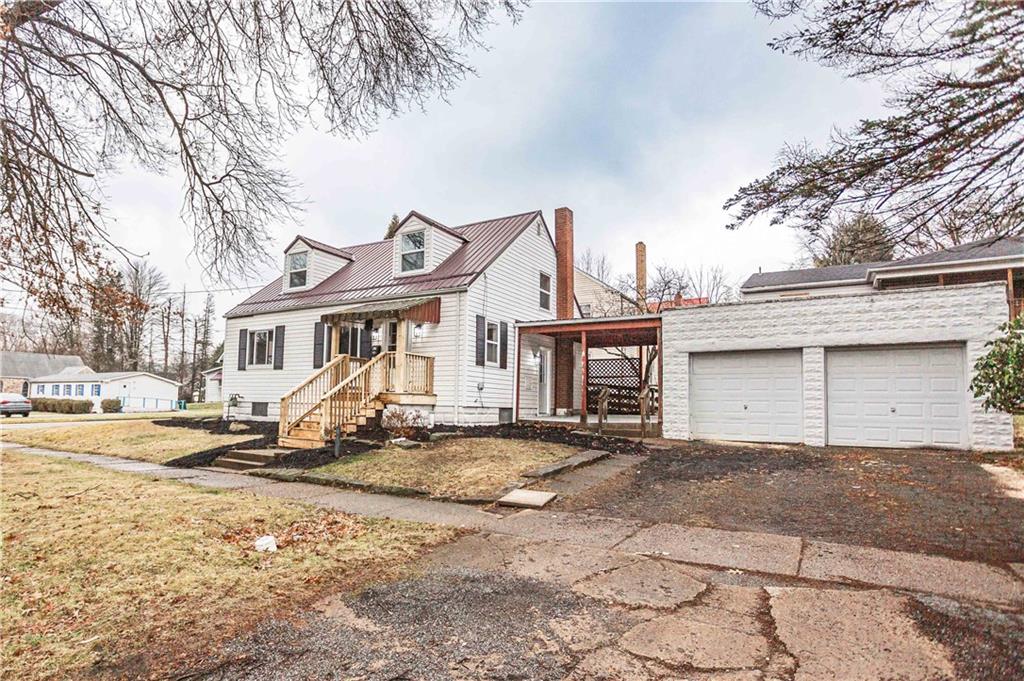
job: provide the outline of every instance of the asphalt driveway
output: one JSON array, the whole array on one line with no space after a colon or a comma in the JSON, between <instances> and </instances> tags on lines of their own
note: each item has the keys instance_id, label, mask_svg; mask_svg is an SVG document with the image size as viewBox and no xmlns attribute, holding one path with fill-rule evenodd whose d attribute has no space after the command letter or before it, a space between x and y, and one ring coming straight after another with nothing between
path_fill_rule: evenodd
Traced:
<instances>
[{"instance_id":1,"label":"asphalt driveway","mask_svg":"<svg viewBox=\"0 0 1024 681\"><path fill-rule=\"evenodd\" d=\"M1024 563L1024 499L1011 497L989 472L980 466L978 454L946 451L747 446L692 443L654 452L635 469L556 503L558 510L580 511L596 515L635 519L645 523L668 523L809 537L840 543L942 555L954 558L995 563Z\"/></svg>"}]
</instances>

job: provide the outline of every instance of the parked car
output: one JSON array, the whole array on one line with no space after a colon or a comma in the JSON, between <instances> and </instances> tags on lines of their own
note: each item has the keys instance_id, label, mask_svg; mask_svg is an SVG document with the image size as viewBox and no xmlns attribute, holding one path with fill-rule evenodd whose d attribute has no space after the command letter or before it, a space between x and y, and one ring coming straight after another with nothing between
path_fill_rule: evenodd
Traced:
<instances>
[{"instance_id":1,"label":"parked car","mask_svg":"<svg viewBox=\"0 0 1024 681\"><path fill-rule=\"evenodd\" d=\"M5 417L9 417L13 414L20 414L25 417L28 417L31 410L31 404L30 400L17 393L0 393L0 411Z\"/></svg>"}]
</instances>

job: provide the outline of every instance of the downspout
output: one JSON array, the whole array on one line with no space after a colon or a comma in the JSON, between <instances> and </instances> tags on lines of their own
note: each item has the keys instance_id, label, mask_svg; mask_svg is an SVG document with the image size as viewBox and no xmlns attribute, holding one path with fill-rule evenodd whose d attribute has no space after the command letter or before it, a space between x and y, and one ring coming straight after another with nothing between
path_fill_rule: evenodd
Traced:
<instances>
[{"instance_id":1,"label":"downspout","mask_svg":"<svg viewBox=\"0 0 1024 681\"><path fill-rule=\"evenodd\" d=\"M453 414L455 425L461 425L461 410L463 389L462 380L463 376L462 353L463 345L466 339L465 331L468 327L468 320L464 314L464 296L467 295L467 291L461 291L456 294L458 302L457 313L457 328L461 329L458 336L462 339L456 343L455 399L454 410Z\"/></svg>"}]
</instances>

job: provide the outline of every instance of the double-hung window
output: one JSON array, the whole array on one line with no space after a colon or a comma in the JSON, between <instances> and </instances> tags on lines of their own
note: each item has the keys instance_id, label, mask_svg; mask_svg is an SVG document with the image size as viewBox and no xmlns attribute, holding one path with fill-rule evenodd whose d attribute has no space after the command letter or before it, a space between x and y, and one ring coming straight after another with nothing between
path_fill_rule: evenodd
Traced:
<instances>
[{"instance_id":1,"label":"double-hung window","mask_svg":"<svg viewBox=\"0 0 1024 681\"><path fill-rule=\"evenodd\" d=\"M269 365L273 364L274 341L274 329L249 331L249 346L248 365Z\"/></svg>"},{"instance_id":2,"label":"double-hung window","mask_svg":"<svg viewBox=\"0 0 1024 681\"><path fill-rule=\"evenodd\" d=\"M308 251L289 254L286 259L286 273L288 280L288 288L301 288L307 285Z\"/></svg>"},{"instance_id":3,"label":"double-hung window","mask_svg":"<svg viewBox=\"0 0 1024 681\"><path fill-rule=\"evenodd\" d=\"M57 384L53 384L51 387L51 395L54 396L59 396L60 394L60 386Z\"/></svg>"},{"instance_id":4,"label":"double-hung window","mask_svg":"<svg viewBox=\"0 0 1024 681\"><path fill-rule=\"evenodd\" d=\"M45 385L39 383L36 387L36 394L39 395L45 395Z\"/></svg>"},{"instance_id":5,"label":"double-hung window","mask_svg":"<svg viewBox=\"0 0 1024 681\"><path fill-rule=\"evenodd\" d=\"M75 396L85 396L85 388L84 384L76 384L75 389Z\"/></svg>"},{"instance_id":6,"label":"double-hung window","mask_svg":"<svg viewBox=\"0 0 1024 681\"><path fill-rule=\"evenodd\" d=\"M422 270L425 266L425 231L419 231L409 232L401 235L401 272L407 272Z\"/></svg>"},{"instance_id":7,"label":"double-hung window","mask_svg":"<svg viewBox=\"0 0 1024 681\"><path fill-rule=\"evenodd\" d=\"M541 272L539 276L539 305L541 309L550 310L551 308L551 279L550 275Z\"/></svg>"},{"instance_id":8,"label":"double-hung window","mask_svg":"<svg viewBox=\"0 0 1024 681\"><path fill-rule=\"evenodd\" d=\"M485 348L485 355L487 363L498 364L499 344L499 324L488 321L486 325Z\"/></svg>"},{"instance_id":9,"label":"double-hung window","mask_svg":"<svg viewBox=\"0 0 1024 681\"><path fill-rule=\"evenodd\" d=\"M91 384L91 396L96 397L100 396L101 392L101 388L100 384Z\"/></svg>"},{"instance_id":10,"label":"double-hung window","mask_svg":"<svg viewBox=\"0 0 1024 681\"><path fill-rule=\"evenodd\" d=\"M72 385L70 384L64 384L63 389L63 395L65 396L69 396L69 398L72 394Z\"/></svg>"}]
</instances>

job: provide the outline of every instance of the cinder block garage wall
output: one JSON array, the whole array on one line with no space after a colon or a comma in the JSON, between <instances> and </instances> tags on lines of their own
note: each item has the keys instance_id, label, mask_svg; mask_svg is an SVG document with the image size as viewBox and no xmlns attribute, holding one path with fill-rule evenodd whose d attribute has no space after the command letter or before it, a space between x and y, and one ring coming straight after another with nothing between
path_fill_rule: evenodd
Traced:
<instances>
[{"instance_id":1,"label":"cinder block garage wall","mask_svg":"<svg viewBox=\"0 0 1024 681\"><path fill-rule=\"evenodd\" d=\"M804 437L807 444L824 446L826 430L825 373L825 348L947 342L965 343L967 372L984 352L984 344L1008 318L1005 284L990 283L954 287L880 292L873 294L750 302L673 310L663 313L664 365L664 436L669 438L690 439L689 388L690 353L701 352L800 348L803 352L803 385ZM968 399L968 429L971 449L1013 449L1012 417L1000 412L985 412L979 399Z\"/></svg>"}]
</instances>

